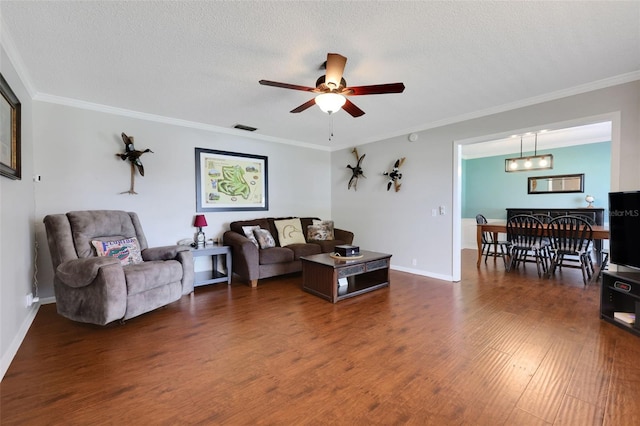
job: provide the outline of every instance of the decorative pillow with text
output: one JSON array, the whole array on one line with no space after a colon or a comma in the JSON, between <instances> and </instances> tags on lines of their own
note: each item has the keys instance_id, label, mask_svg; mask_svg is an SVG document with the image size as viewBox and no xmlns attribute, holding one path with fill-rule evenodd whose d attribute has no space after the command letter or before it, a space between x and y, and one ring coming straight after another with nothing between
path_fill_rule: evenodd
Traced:
<instances>
[{"instance_id":1,"label":"decorative pillow with text","mask_svg":"<svg viewBox=\"0 0 640 426\"><path fill-rule=\"evenodd\" d=\"M95 248L98 256L106 256L118 258L123 266L134 264L142 263L143 261L137 238L136 237L112 241L105 241L93 240L92 244Z\"/></svg>"}]
</instances>

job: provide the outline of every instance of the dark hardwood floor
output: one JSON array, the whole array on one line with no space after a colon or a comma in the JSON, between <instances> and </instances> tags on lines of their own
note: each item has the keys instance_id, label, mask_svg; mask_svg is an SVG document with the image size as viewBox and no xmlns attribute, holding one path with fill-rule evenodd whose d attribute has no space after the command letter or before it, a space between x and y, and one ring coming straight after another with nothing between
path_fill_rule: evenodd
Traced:
<instances>
[{"instance_id":1,"label":"dark hardwood floor","mask_svg":"<svg viewBox=\"0 0 640 426\"><path fill-rule=\"evenodd\" d=\"M599 320L599 284L584 289L579 270L566 270L552 279L538 279L534 265L506 274L500 260L475 268L475 250L463 250L463 281L451 283L393 271L391 287L332 304L300 290L300 275L261 282L256 290L239 283L196 288L196 292L169 306L119 324L102 327L74 323L55 314L55 305L43 305L0 386L2 425L93 424L136 424L393 425L397 424L440 425L640 425L640 338Z\"/></svg>"}]
</instances>

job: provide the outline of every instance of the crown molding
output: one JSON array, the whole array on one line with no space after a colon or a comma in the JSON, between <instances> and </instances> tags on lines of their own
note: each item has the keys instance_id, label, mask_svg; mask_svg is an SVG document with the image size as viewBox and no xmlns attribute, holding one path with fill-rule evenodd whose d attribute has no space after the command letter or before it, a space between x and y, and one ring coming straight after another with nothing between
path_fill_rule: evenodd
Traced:
<instances>
[{"instance_id":1,"label":"crown molding","mask_svg":"<svg viewBox=\"0 0 640 426\"><path fill-rule=\"evenodd\" d=\"M561 90L525 99L510 103L444 119L420 126L409 128L385 137L363 142L362 145L366 144L401 136L403 137L411 133L415 133L484 117L492 115L559 99L631 82L640 80L640 70L628 73Z\"/></svg>"},{"instance_id":2,"label":"crown molding","mask_svg":"<svg viewBox=\"0 0 640 426\"><path fill-rule=\"evenodd\" d=\"M197 122L158 115L131 110L69 98L58 96L39 93L32 99L35 101L43 102L67 106L85 110L89 110L136 119L155 122L177 126L232 135L244 138L265 141L296 146L324 151L329 151L328 147L297 141L258 134L232 128L228 128Z\"/></svg>"}]
</instances>

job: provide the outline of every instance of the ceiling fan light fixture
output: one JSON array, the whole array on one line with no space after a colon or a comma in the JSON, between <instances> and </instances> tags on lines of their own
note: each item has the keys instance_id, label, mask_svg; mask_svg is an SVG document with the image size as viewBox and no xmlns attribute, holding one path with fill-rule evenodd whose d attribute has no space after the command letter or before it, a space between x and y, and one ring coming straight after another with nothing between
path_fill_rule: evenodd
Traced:
<instances>
[{"instance_id":1,"label":"ceiling fan light fixture","mask_svg":"<svg viewBox=\"0 0 640 426\"><path fill-rule=\"evenodd\" d=\"M326 113L331 114L337 111L346 103L346 99L343 95L336 93L324 93L316 96L315 101L321 110Z\"/></svg>"},{"instance_id":2,"label":"ceiling fan light fixture","mask_svg":"<svg viewBox=\"0 0 640 426\"><path fill-rule=\"evenodd\" d=\"M299 113L308 109L317 104L323 112L330 114L342 109L354 118L362 116L366 113L350 101L347 101L347 97L353 96L396 93L402 93L406 87L402 82L371 85L348 87L343 75L347 57L334 53L328 53L324 67L326 70L325 75L320 76L316 81L315 87L311 87L268 80L259 80L259 84L269 86L308 92L312 92L317 95L306 102L291 110L290 113Z\"/></svg>"}]
</instances>

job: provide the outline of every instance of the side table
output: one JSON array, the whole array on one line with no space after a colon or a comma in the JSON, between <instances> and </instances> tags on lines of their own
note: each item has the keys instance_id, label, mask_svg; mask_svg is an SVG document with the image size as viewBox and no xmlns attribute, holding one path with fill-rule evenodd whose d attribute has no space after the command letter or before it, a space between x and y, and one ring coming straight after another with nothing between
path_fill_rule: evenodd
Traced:
<instances>
[{"instance_id":1,"label":"side table","mask_svg":"<svg viewBox=\"0 0 640 426\"><path fill-rule=\"evenodd\" d=\"M228 246L222 246L214 245L212 246L206 246L200 249L192 249L192 253L194 258L202 256L211 256L212 264L211 270L195 272L195 276L194 287L217 283L224 282L226 281L229 286L231 284L232 268L232 261L231 248ZM225 255L226 271L222 271L218 270L218 255Z\"/></svg>"}]
</instances>

